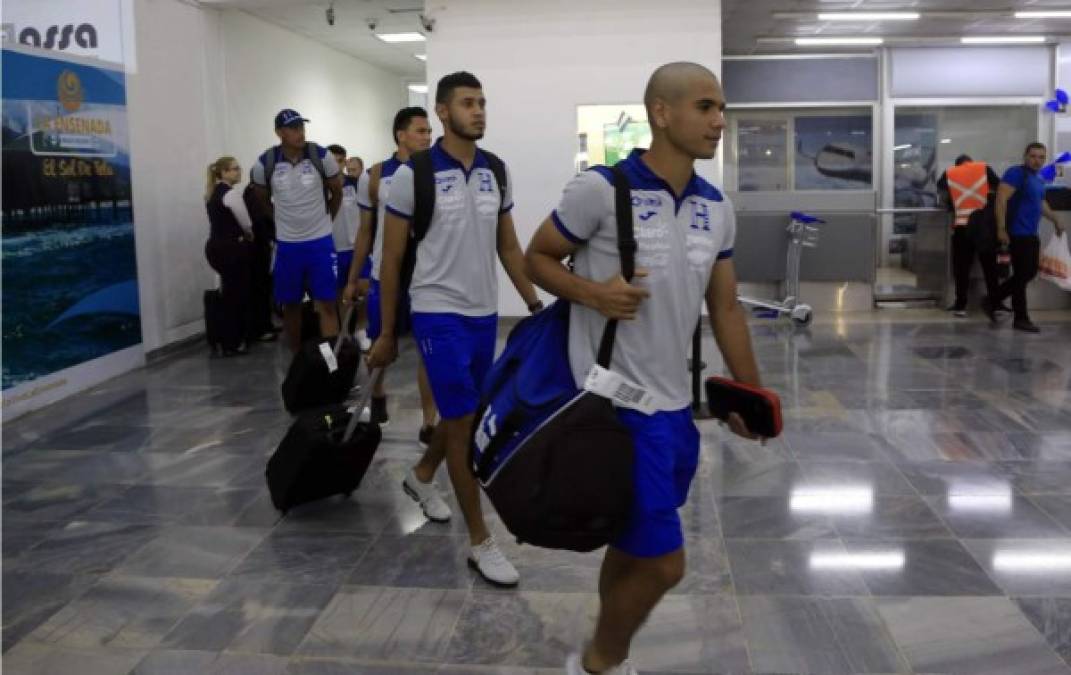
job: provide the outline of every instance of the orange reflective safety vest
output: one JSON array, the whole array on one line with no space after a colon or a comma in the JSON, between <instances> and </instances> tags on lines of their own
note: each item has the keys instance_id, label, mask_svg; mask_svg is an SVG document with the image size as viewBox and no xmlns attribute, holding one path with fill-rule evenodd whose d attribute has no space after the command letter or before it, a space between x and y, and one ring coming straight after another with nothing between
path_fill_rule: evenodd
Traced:
<instances>
[{"instance_id":1,"label":"orange reflective safety vest","mask_svg":"<svg viewBox=\"0 0 1071 675\"><path fill-rule=\"evenodd\" d=\"M955 212L953 227L965 227L972 212L986 206L988 192L987 165L983 162L965 162L964 164L950 168L946 173L948 186Z\"/></svg>"}]
</instances>

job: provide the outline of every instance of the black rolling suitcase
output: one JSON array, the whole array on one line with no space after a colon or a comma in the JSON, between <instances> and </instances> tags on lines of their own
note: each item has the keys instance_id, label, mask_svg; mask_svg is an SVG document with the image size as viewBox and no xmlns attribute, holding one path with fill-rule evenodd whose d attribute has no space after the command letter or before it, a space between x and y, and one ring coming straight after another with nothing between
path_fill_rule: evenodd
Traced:
<instances>
[{"instance_id":1,"label":"black rolling suitcase","mask_svg":"<svg viewBox=\"0 0 1071 675\"><path fill-rule=\"evenodd\" d=\"M368 404L372 387L367 385L362 400L353 413L340 406L299 415L268 462L265 474L273 505L284 514L293 507L335 495L349 496L357 488L368 469L381 440L381 431L377 424L359 421L361 413ZM373 371L369 378L369 384L378 373Z\"/></svg>"},{"instance_id":2,"label":"black rolling suitcase","mask_svg":"<svg viewBox=\"0 0 1071 675\"><path fill-rule=\"evenodd\" d=\"M224 320L224 311L222 294L219 289L204 290L203 296L205 329L206 340L213 354L222 354L223 349L222 324Z\"/></svg>"},{"instance_id":3,"label":"black rolling suitcase","mask_svg":"<svg viewBox=\"0 0 1071 675\"><path fill-rule=\"evenodd\" d=\"M360 348L354 337L344 331L334 341L318 338L305 342L299 352L295 354L281 388L284 405L287 411L293 414L314 409L341 404L352 389L361 360ZM342 325L347 326L354 311L351 306Z\"/></svg>"}]
</instances>

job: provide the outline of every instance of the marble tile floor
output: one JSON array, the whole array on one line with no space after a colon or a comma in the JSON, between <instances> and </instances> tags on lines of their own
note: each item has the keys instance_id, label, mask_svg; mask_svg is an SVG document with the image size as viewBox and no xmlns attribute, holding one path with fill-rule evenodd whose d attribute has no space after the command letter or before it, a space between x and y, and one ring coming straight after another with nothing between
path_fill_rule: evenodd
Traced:
<instances>
[{"instance_id":1,"label":"marble tile floor","mask_svg":"<svg viewBox=\"0 0 1071 675\"><path fill-rule=\"evenodd\" d=\"M204 350L190 350L40 412L3 425L3 668L9 674L155 674L428 675L435 673L522 675L561 673L565 657L589 635L595 618L599 557L518 547L492 515L491 527L523 576L518 590L496 590L475 577L465 564L467 539L460 523L432 525L398 487L420 450L412 349L389 375L391 422L372 468L354 498L309 505L282 518L272 509L263 481L264 462L289 425L277 394L287 359L272 345L240 359L210 360ZM763 321L752 328L765 381L782 396L787 432L763 447L730 436L716 424L701 421L702 463L682 515L689 553L687 578L659 606L635 642L633 659L642 673L856 673L1039 674L1071 672L1071 314L1038 314L1041 335L1024 335L936 312L874 313L818 322L805 332ZM724 371L709 333L703 341L708 375Z\"/></svg>"}]
</instances>

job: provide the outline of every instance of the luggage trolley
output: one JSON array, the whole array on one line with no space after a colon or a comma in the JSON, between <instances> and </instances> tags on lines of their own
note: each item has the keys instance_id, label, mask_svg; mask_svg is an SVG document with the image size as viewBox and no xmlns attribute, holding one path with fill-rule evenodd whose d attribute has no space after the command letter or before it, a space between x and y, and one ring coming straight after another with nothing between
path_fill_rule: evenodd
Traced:
<instances>
[{"instance_id":1,"label":"luggage trolley","mask_svg":"<svg viewBox=\"0 0 1071 675\"><path fill-rule=\"evenodd\" d=\"M811 321L813 317L812 306L799 302L800 272L800 261L803 247L816 247L819 236L819 228L815 226L826 222L814 216L797 211L790 214L790 223L787 229L790 239L787 253L785 282L786 288L786 297L782 301L764 300L740 296L739 301L751 307L769 310L788 315L795 324L806 327Z\"/></svg>"}]
</instances>

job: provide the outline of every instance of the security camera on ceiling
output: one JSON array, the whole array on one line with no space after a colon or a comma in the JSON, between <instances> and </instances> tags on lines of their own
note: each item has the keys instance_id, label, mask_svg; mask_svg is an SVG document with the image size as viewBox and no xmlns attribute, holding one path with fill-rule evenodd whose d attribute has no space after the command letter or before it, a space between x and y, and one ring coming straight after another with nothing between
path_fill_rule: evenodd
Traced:
<instances>
[{"instance_id":1,"label":"security camera on ceiling","mask_svg":"<svg viewBox=\"0 0 1071 675\"><path fill-rule=\"evenodd\" d=\"M378 20L374 18L366 18L366 24L371 32L375 32L378 25Z\"/></svg>"},{"instance_id":2,"label":"security camera on ceiling","mask_svg":"<svg viewBox=\"0 0 1071 675\"><path fill-rule=\"evenodd\" d=\"M425 32L433 32L435 24L435 20L434 19L423 14L420 14L419 17L420 21Z\"/></svg>"},{"instance_id":3,"label":"security camera on ceiling","mask_svg":"<svg viewBox=\"0 0 1071 675\"><path fill-rule=\"evenodd\" d=\"M326 10L325 14L327 22L329 26L335 26L335 12L333 2Z\"/></svg>"}]
</instances>

